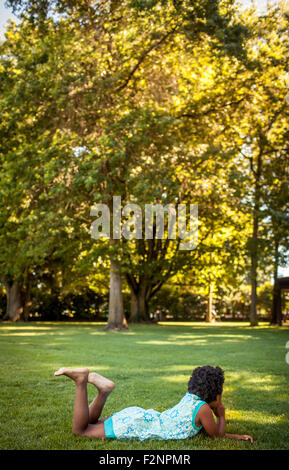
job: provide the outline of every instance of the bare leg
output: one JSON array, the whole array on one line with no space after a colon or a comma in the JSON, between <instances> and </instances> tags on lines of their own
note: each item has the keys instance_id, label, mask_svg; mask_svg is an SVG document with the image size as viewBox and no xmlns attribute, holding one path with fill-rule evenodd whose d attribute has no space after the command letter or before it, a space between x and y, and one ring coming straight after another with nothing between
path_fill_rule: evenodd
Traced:
<instances>
[{"instance_id":1,"label":"bare leg","mask_svg":"<svg viewBox=\"0 0 289 470\"><path fill-rule=\"evenodd\" d=\"M89 413L87 397L87 384L89 371L87 368L75 369L71 369L61 368L54 375L56 376L61 375L65 375L71 378L75 382L76 388L75 403L74 407L73 426L73 433L78 434L82 433L87 427L89 422Z\"/></svg>"},{"instance_id":2,"label":"bare leg","mask_svg":"<svg viewBox=\"0 0 289 470\"><path fill-rule=\"evenodd\" d=\"M60 368L54 375L56 376L65 375L71 378L76 383L76 390L74 411L73 424L73 433L76 435L80 435L98 438L98 439L102 439L106 438L103 421L96 424L89 424L89 412L87 396L87 386L89 371L87 368L75 369Z\"/></svg>"},{"instance_id":3,"label":"bare leg","mask_svg":"<svg viewBox=\"0 0 289 470\"><path fill-rule=\"evenodd\" d=\"M98 390L98 394L90 405L89 408L89 423L97 423L99 418L100 417L107 398L115 386L114 382L113 382L98 374L94 373L90 373L88 377L88 382L94 385Z\"/></svg>"}]
</instances>

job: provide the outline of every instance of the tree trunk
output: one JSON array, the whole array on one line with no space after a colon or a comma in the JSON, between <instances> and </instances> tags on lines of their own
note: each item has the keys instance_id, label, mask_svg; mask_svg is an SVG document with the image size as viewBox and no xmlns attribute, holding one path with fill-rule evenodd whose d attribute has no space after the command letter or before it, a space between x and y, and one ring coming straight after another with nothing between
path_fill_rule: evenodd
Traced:
<instances>
[{"instance_id":1,"label":"tree trunk","mask_svg":"<svg viewBox=\"0 0 289 470\"><path fill-rule=\"evenodd\" d=\"M281 326L282 324L282 316L279 312L281 307L281 294L280 289L277 282L278 274L279 251L279 246L277 242L275 242L275 246L274 267L274 278L273 297L271 313L271 324L274 325L280 324L280 318L281 320Z\"/></svg>"},{"instance_id":2,"label":"tree trunk","mask_svg":"<svg viewBox=\"0 0 289 470\"><path fill-rule=\"evenodd\" d=\"M262 171L262 156L263 148L261 143L260 150L258 154L256 171L254 170L253 165L253 158L251 161L251 166L253 173L255 177L254 192L253 224L253 232L252 237L250 254L251 262L251 293L250 316L250 322L251 326L258 326L257 305L257 281L258 259L258 243L259 221L259 215L261 196L260 183Z\"/></svg>"},{"instance_id":3,"label":"tree trunk","mask_svg":"<svg viewBox=\"0 0 289 470\"><path fill-rule=\"evenodd\" d=\"M250 316L250 321L252 327L258 325L257 310L257 278L258 256L258 217L255 209L254 213L253 228L253 233L251 249L251 293Z\"/></svg>"},{"instance_id":4,"label":"tree trunk","mask_svg":"<svg viewBox=\"0 0 289 470\"><path fill-rule=\"evenodd\" d=\"M282 293L281 289L279 289L279 296L277 298L277 324L280 326L282 326Z\"/></svg>"},{"instance_id":5,"label":"tree trunk","mask_svg":"<svg viewBox=\"0 0 289 470\"><path fill-rule=\"evenodd\" d=\"M127 323L124 315L123 302L122 292L122 288L121 267L119 262L115 259L111 259L110 272L110 281L109 304L109 312L107 325L105 326L105 330L109 329L113 329L118 330L127 329Z\"/></svg>"},{"instance_id":6,"label":"tree trunk","mask_svg":"<svg viewBox=\"0 0 289 470\"><path fill-rule=\"evenodd\" d=\"M23 317L24 321L27 321L29 317L29 313L31 304L30 298L31 284L31 274L29 270L27 270L26 273L26 280L25 297L23 309Z\"/></svg>"},{"instance_id":7,"label":"tree trunk","mask_svg":"<svg viewBox=\"0 0 289 470\"><path fill-rule=\"evenodd\" d=\"M130 320L132 320L136 315L137 317L137 299L135 294L132 288L131 289L131 299L130 316Z\"/></svg>"},{"instance_id":8,"label":"tree trunk","mask_svg":"<svg viewBox=\"0 0 289 470\"><path fill-rule=\"evenodd\" d=\"M14 322L20 319L20 317L23 311L23 305L22 301L21 288L20 284L16 281L8 282L4 281L3 283L6 291L7 303L6 309L6 313L3 320L10 320Z\"/></svg>"},{"instance_id":9,"label":"tree trunk","mask_svg":"<svg viewBox=\"0 0 289 470\"><path fill-rule=\"evenodd\" d=\"M133 322L138 322L145 321L149 320L148 315L148 309L147 294L148 294L146 286L147 285L141 284L136 292L131 288L132 301L131 304L131 312L130 321Z\"/></svg>"},{"instance_id":10,"label":"tree trunk","mask_svg":"<svg viewBox=\"0 0 289 470\"><path fill-rule=\"evenodd\" d=\"M206 322L212 323L211 322L213 321L212 308L212 287L211 283L209 283L208 296L207 307L206 318Z\"/></svg>"}]
</instances>

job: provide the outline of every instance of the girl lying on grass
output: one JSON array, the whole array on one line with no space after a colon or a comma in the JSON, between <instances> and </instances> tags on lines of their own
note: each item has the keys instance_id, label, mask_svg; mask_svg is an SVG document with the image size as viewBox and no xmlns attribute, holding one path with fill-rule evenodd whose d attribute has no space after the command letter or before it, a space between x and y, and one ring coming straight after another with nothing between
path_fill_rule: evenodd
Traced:
<instances>
[{"instance_id":1,"label":"girl lying on grass","mask_svg":"<svg viewBox=\"0 0 289 470\"><path fill-rule=\"evenodd\" d=\"M146 410L136 406L126 408L105 419L99 419L107 398L115 386L113 382L95 372L89 373L88 368L72 369L62 368L55 372L55 376L65 375L71 378L76 383L76 391L73 424L73 434L103 439L108 438L121 440L126 439L137 439L141 440L150 439L166 440L171 439L186 439L194 436L203 428L210 437L225 437L253 442L253 438L247 435L229 434L225 432L225 408L221 400L224 380L223 370L219 367L203 366L195 369L188 383L188 391L177 405L161 413L152 409ZM88 407L87 388L87 383L93 384L98 390L98 395ZM214 413L217 418L217 424L214 418Z\"/></svg>"}]
</instances>

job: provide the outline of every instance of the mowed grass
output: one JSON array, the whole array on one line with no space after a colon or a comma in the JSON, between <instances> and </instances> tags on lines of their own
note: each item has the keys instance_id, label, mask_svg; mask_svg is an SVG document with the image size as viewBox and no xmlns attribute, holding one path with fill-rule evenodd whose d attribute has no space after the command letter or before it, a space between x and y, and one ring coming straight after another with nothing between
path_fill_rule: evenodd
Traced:
<instances>
[{"instance_id":1,"label":"mowed grass","mask_svg":"<svg viewBox=\"0 0 289 470\"><path fill-rule=\"evenodd\" d=\"M103 324L91 323L36 323L18 324L2 323L0 329L1 386L0 402L0 449L120 449L166 449L170 450L207 449L289 449L289 364L285 362L286 344L289 339L289 327L276 328L264 325L252 328L243 323L207 325L203 323L163 324L147 326L132 325L128 332L103 331ZM135 405L162 411L175 405L187 391L187 382L194 367L208 365L220 365L225 370L224 401L226 408L227 432L253 435L255 444L223 438L211 439L200 432L195 438L178 441L132 441L98 440L73 436L71 429L75 387L73 382L64 376L55 378L52 373L61 366L74 367L86 366L114 380L117 386L108 399L104 411L104 417L123 408ZM96 389L90 384L88 389L90 401L94 398Z\"/></svg>"}]
</instances>

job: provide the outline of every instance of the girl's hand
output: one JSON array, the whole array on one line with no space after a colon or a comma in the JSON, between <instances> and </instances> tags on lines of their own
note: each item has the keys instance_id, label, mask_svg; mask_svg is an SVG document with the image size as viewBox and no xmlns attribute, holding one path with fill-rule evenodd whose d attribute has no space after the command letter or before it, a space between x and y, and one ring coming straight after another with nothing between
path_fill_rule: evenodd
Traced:
<instances>
[{"instance_id":1,"label":"girl's hand","mask_svg":"<svg viewBox=\"0 0 289 470\"><path fill-rule=\"evenodd\" d=\"M249 435L240 435L240 440L244 440L249 441L252 443L254 442L253 437Z\"/></svg>"},{"instance_id":2,"label":"girl's hand","mask_svg":"<svg viewBox=\"0 0 289 470\"><path fill-rule=\"evenodd\" d=\"M217 417L225 416L225 408L223 403L221 402L213 409L214 413L216 416Z\"/></svg>"},{"instance_id":3,"label":"girl's hand","mask_svg":"<svg viewBox=\"0 0 289 470\"><path fill-rule=\"evenodd\" d=\"M234 439L250 441L252 443L254 442L253 437L252 437L248 435L243 435L235 434L225 433L225 436L229 438Z\"/></svg>"}]
</instances>

